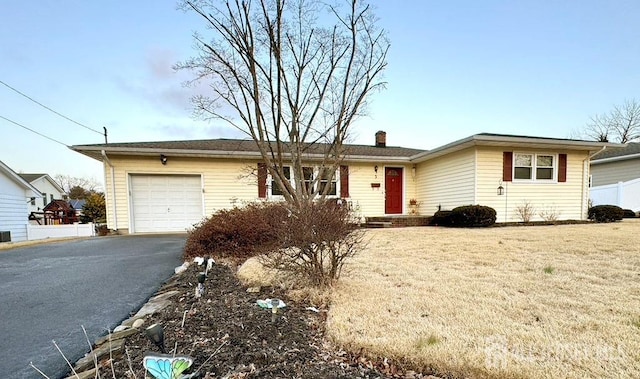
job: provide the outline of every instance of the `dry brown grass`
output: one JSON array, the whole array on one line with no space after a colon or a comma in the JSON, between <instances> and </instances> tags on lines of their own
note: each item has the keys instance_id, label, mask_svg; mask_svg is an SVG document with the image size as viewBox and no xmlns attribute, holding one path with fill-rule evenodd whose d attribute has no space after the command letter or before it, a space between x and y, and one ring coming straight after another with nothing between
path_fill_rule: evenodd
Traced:
<instances>
[{"instance_id":1,"label":"dry brown grass","mask_svg":"<svg viewBox=\"0 0 640 379\"><path fill-rule=\"evenodd\" d=\"M371 355L396 359L416 368L429 370L447 377L484 378L640 378L640 224L639 220L626 220L619 223L607 224L493 228L483 229L452 229L431 227L371 230L369 248L347 264L342 279L334 289L327 327L330 336L338 345L357 351L362 348Z\"/></svg>"}]
</instances>

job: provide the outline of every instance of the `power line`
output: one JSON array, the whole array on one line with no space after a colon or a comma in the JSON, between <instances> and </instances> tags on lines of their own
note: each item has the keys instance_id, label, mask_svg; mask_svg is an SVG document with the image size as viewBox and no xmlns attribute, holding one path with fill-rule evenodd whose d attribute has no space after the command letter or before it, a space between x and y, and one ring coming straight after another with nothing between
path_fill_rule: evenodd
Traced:
<instances>
[{"instance_id":1,"label":"power line","mask_svg":"<svg viewBox=\"0 0 640 379\"><path fill-rule=\"evenodd\" d=\"M1 118L11 123L23 128L36 134L40 136L67 147L68 147L68 145L53 138L47 136L43 134L25 126L9 119L1 115L0 114L0 118Z\"/></svg>"},{"instance_id":2,"label":"power line","mask_svg":"<svg viewBox=\"0 0 640 379\"><path fill-rule=\"evenodd\" d=\"M44 108L69 121L89 130L102 135L106 135L106 131L103 133L76 121L62 114L43 104L23 93L15 88L0 80L0 83L10 89Z\"/></svg>"}]
</instances>

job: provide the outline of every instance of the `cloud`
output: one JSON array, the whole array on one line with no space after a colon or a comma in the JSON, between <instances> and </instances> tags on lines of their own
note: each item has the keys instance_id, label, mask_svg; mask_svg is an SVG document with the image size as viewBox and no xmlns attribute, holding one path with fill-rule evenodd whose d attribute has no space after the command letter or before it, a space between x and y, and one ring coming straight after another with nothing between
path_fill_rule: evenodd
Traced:
<instances>
[{"instance_id":1,"label":"cloud","mask_svg":"<svg viewBox=\"0 0 640 379\"><path fill-rule=\"evenodd\" d=\"M206 85L196 84L186 86L185 83L191 79L191 73L184 71L177 71L172 68L177 61L177 54L169 49L151 48L146 53L139 75L133 77L129 72L128 76L120 76L115 78L115 84L122 91L143 101L153 107L154 111L169 116L183 115L192 111L191 98L206 93Z\"/></svg>"},{"instance_id":2,"label":"cloud","mask_svg":"<svg viewBox=\"0 0 640 379\"><path fill-rule=\"evenodd\" d=\"M172 139L205 139L222 138L241 139L246 137L246 135L233 127L218 123L214 124L189 120L176 120L176 122L170 123L159 123L155 128L161 133Z\"/></svg>"},{"instance_id":3,"label":"cloud","mask_svg":"<svg viewBox=\"0 0 640 379\"><path fill-rule=\"evenodd\" d=\"M172 51L167 49L153 48L146 52L146 61L147 67L150 71L154 79L159 80L172 79L175 77L176 73L173 67L177 60L176 54Z\"/></svg>"}]
</instances>

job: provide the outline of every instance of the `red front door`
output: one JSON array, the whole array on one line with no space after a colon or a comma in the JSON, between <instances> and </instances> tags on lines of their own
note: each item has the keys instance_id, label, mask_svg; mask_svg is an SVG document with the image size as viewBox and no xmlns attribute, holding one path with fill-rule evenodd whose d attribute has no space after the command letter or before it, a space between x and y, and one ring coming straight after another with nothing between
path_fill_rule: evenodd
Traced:
<instances>
[{"instance_id":1,"label":"red front door","mask_svg":"<svg viewBox=\"0 0 640 379\"><path fill-rule=\"evenodd\" d=\"M402 201L403 197L403 168L391 167L385 167L385 214L402 214L403 209L403 205Z\"/></svg>"}]
</instances>

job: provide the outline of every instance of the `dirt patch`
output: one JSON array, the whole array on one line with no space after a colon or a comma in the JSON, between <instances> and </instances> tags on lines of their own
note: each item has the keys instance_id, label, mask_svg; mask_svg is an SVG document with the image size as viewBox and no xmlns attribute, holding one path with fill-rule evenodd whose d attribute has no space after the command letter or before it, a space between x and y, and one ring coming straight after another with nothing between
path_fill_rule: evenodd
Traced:
<instances>
[{"instance_id":1,"label":"dirt patch","mask_svg":"<svg viewBox=\"0 0 640 379\"><path fill-rule=\"evenodd\" d=\"M195 297L196 276L200 268L192 264L187 271L174 277L160 292L175 290L180 292L173 300L172 305L147 318L142 330L154 323L161 323L164 328L166 350L171 353L177 345L177 355L188 355L194 359L194 364L188 373L198 370L198 378L383 378L392 376L394 368L383 363L381 368L389 373L384 375L371 361L332 349L323 340L326 312L307 310L308 304L298 304L288 299L282 290L275 288L262 288L259 293L250 293L240 284L232 270L224 265L214 265L207 278L205 295L199 299ZM142 331L126 338L125 355L114 360L115 378L144 378L143 358L146 352L160 352L147 338ZM256 300L275 297L283 299L288 305L273 320L271 312L256 305ZM113 378L111 367L102 367L101 378Z\"/></svg>"}]
</instances>

